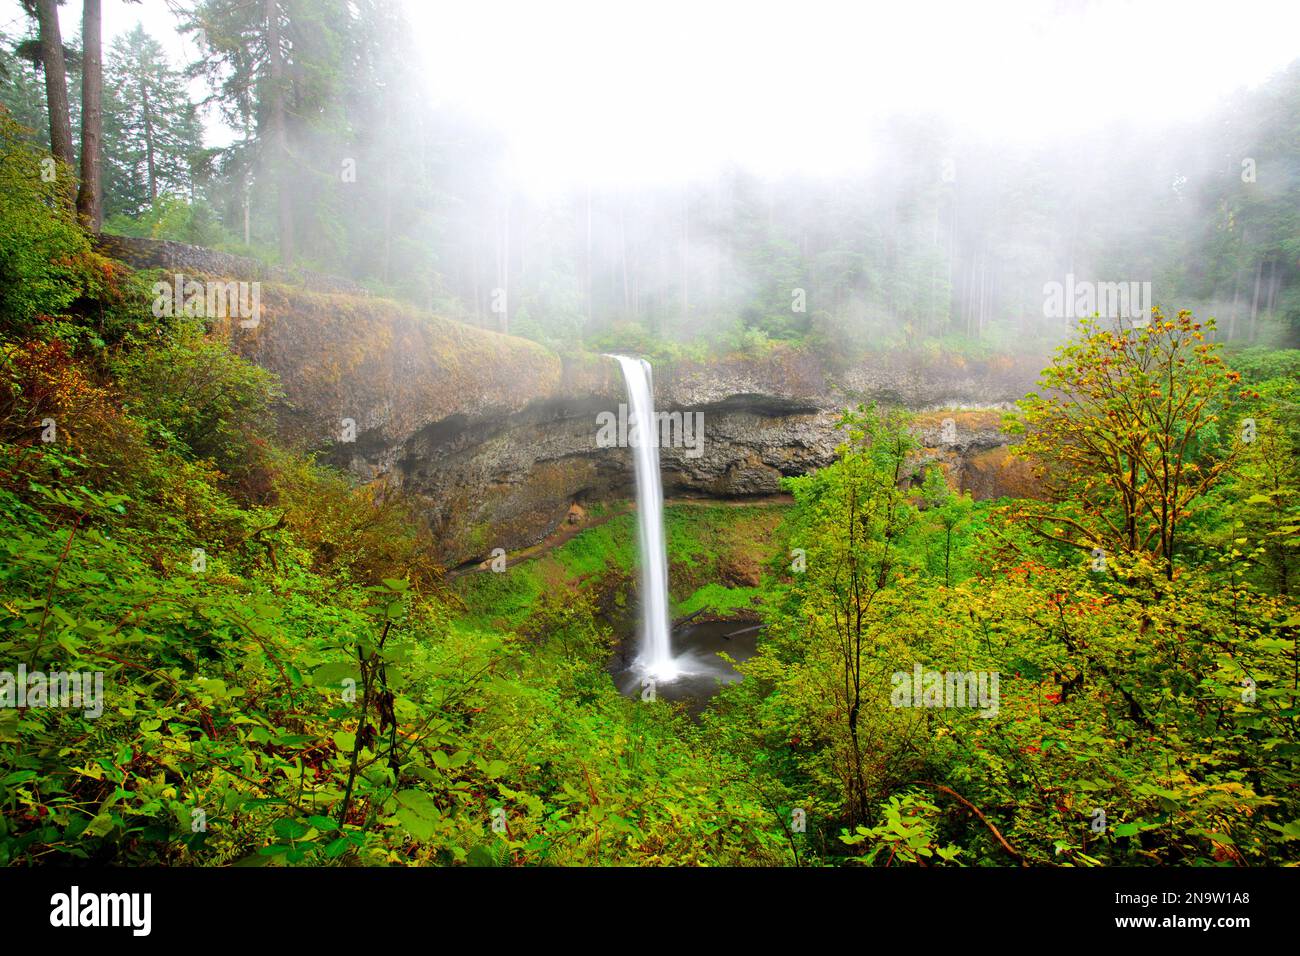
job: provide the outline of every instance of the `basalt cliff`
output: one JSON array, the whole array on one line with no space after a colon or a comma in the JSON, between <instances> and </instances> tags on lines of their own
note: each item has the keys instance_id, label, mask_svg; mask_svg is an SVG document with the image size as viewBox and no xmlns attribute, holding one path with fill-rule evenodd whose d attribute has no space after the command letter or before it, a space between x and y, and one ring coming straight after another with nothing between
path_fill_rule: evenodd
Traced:
<instances>
[{"instance_id":1,"label":"basalt cliff","mask_svg":"<svg viewBox=\"0 0 1300 956\"><path fill-rule=\"evenodd\" d=\"M533 544L555 529L578 503L628 498L633 484L631 450L599 441L602 412L617 418L625 396L617 363L589 352L564 357L528 340L443 319L325 277L273 271L242 259L177 244L105 237L100 250L138 268L159 268L196 277L261 281L260 312L252 329L227 319L212 319L213 333L227 337L234 350L280 376L287 399L280 418L287 437L366 479L393 482L415 498L435 534L443 563L450 566L481 558L497 547L510 551ZM782 478L828 465L842 436L835 422L845 407L871 401L912 409L922 448L915 465L938 461L952 484L982 498L1024 492L1030 483L1023 464L1010 459L998 411L1032 388L1040 363L1029 359L995 358L975 361L955 356L888 352L853 362L808 350L776 348L754 355L655 364L655 407L703 423L702 440L661 448L665 495L733 498L776 494Z\"/></svg>"}]
</instances>

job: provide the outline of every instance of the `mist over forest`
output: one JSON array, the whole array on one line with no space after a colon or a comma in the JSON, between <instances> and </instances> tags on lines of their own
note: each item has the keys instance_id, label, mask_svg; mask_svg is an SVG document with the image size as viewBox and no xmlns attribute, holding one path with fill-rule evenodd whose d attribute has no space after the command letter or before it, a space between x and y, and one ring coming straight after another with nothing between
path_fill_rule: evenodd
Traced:
<instances>
[{"instance_id":1,"label":"mist over forest","mask_svg":"<svg viewBox=\"0 0 1300 956\"><path fill-rule=\"evenodd\" d=\"M716 882L656 884L657 903L731 904L720 929L798 918L819 931L861 911L886 914L872 932L973 926L997 943L1137 928L1245 929L1286 915L1300 856L1300 6L1109 0L625 3L386 0L0 0L0 882L7 926L100 927L190 941L195 928L239 941L384 932L408 918L468 921L457 893L506 910L509 925L590 929L597 909L639 934L647 895L615 878L566 886L560 868L667 867L717 871ZM460 872L545 867L553 899ZM374 877L378 868L445 868L436 885ZM740 911L766 886L781 887L771 914Z\"/></svg>"},{"instance_id":2,"label":"mist over forest","mask_svg":"<svg viewBox=\"0 0 1300 956\"><path fill-rule=\"evenodd\" d=\"M766 339L813 340L853 352L970 340L995 348L1043 348L1069 334L1069 317L1044 315L1045 283L1149 282L1154 303L1218 317L1222 335L1249 341L1293 342L1299 322L1294 211L1300 203L1296 147L1300 68L1293 63L1253 88L1240 88L1185 121L1116 119L1072 134L1008 139L936 113L897 112L860 119L871 149L851 171L760 175L736 159L677 182L567 184L540 192L522 185L512 168L529 163L488 120L431 100L421 76L429 55L404 6L390 1L285 4L277 31L285 52L278 67L269 54L265 11L253 3L167 4L198 56L178 63L141 27L115 36L105 53L104 216L108 231L190 242L354 278L375 291L482 326L507 330L559 348L705 339L754 346ZM15 118L49 141L33 21L29 18L5 38L3 100ZM69 31L72 116L77 117L76 31ZM204 123L232 138L225 148L202 147ZM800 118L772 116L794 141L803 135ZM717 124L728 123L724 103L717 103ZM1032 131L1034 116L1017 116Z\"/></svg>"}]
</instances>

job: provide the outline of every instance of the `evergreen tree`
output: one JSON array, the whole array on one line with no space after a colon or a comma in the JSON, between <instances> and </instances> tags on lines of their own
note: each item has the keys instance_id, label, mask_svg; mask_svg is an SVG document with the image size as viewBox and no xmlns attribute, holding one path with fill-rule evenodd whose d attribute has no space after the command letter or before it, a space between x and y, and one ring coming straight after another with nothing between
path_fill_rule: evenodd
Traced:
<instances>
[{"instance_id":1,"label":"evergreen tree","mask_svg":"<svg viewBox=\"0 0 1300 956\"><path fill-rule=\"evenodd\" d=\"M191 187L191 159L201 148L201 132L194 105L190 102L183 75L168 64L160 44L138 26L114 40L108 59L105 98L105 206L108 214L141 215L165 193L184 193Z\"/></svg>"},{"instance_id":2,"label":"evergreen tree","mask_svg":"<svg viewBox=\"0 0 1300 956\"><path fill-rule=\"evenodd\" d=\"M300 235L325 233L317 223L303 224L309 210L316 216L314 188L321 175L337 176L334 170L323 171L312 131L328 128L337 142L343 132L340 122L340 68L351 62L350 34L358 26L353 8L342 0L265 0L256 4L242 0L202 0L184 18L183 29L202 32L207 44L204 57L189 68L190 75L206 77L214 90L211 98L231 127L255 130L256 136L245 145L245 168L258 174L252 179L254 209L267 205L275 208L274 229L283 262L291 262L298 257Z\"/></svg>"},{"instance_id":3,"label":"evergreen tree","mask_svg":"<svg viewBox=\"0 0 1300 956\"><path fill-rule=\"evenodd\" d=\"M0 33L0 101L16 122L32 131L37 142L48 149L49 141L48 118L41 77L35 63L17 52L21 47L30 44L31 40L19 41Z\"/></svg>"}]
</instances>

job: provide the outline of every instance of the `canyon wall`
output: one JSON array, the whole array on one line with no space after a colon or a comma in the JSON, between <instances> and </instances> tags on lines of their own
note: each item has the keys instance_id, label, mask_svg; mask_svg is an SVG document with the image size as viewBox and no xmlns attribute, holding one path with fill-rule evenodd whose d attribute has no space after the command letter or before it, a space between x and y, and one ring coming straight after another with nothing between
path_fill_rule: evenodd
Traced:
<instances>
[{"instance_id":1,"label":"canyon wall","mask_svg":"<svg viewBox=\"0 0 1300 956\"><path fill-rule=\"evenodd\" d=\"M803 474L831 463L842 434L836 423L845 407L870 400L916 409L916 431L923 447L915 462L918 478L925 463L938 462L954 485L982 498L1025 491L1029 483L1023 464L1007 460L1008 437L999 429L1000 407L1025 393L1034 380L1030 368L995 366L935 369L883 356L878 363L842 373L822 368L814 354L778 351L759 357L704 364L668 364L655 368L656 408L670 414L670 433L686 440L660 450L666 496L744 497L778 494L782 477ZM630 497L633 489L632 452L628 447L601 447L601 426L617 420L624 387L616 364L607 359L597 369L588 359L568 363L553 392L537 398L519 412L497 416L458 415L420 430L397 446L377 451L335 447L336 462L365 475L381 464L392 469L408 492L417 496L445 548L444 560L453 563L480 558L497 546L509 551L535 543L562 522L572 504ZM702 425L702 438L696 442L695 423Z\"/></svg>"},{"instance_id":2,"label":"canyon wall","mask_svg":"<svg viewBox=\"0 0 1300 956\"><path fill-rule=\"evenodd\" d=\"M285 438L366 479L392 481L416 498L439 543L441 561L450 566L534 544L558 526L573 504L630 497L633 483L632 452L628 447L601 447L598 437L601 413L617 417L626 395L616 362L587 352L563 359L534 342L443 319L363 292L345 281L270 269L242 259L178 244L105 238L100 250L136 266L209 277L262 281L258 327L246 330L230 320L211 320L212 330L238 352L280 376L287 398L280 415ZM871 401L913 409L922 446L915 467L937 461L954 485L982 498L1026 491L1029 479L1022 464L1007 459L1008 437L998 429L999 410L1032 388L1042 360L886 352L851 363L834 354L777 347L752 356L656 364L654 371L656 409L703 423L702 441L661 450L665 494L721 497L768 495L779 491L781 477L805 473L830 463L841 436L835 422L845 407Z\"/></svg>"}]
</instances>

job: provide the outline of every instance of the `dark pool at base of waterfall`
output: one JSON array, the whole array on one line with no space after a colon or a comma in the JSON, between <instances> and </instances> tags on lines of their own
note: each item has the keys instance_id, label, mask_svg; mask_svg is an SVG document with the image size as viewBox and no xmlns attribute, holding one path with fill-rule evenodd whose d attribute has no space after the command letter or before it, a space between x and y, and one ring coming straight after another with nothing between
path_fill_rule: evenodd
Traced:
<instances>
[{"instance_id":1,"label":"dark pool at base of waterfall","mask_svg":"<svg viewBox=\"0 0 1300 956\"><path fill-rule=\"evenodd\" d=\"M749 620L724 620L687 625L673 633L671 640L674 659L684 672L671 681L654 682L653 693L659 699L685 703L689 712L694 715L701 713L723 685L740 681L742 676L718 654L724 653L737 662L746 661L754 655L761 630L755 628L756 622ZM634 629L620 641L607 668L620 692L629 697L647 697L651 689L645 677L633 664L640 647L640 636Z\"/></svg>"}]
</instances>

